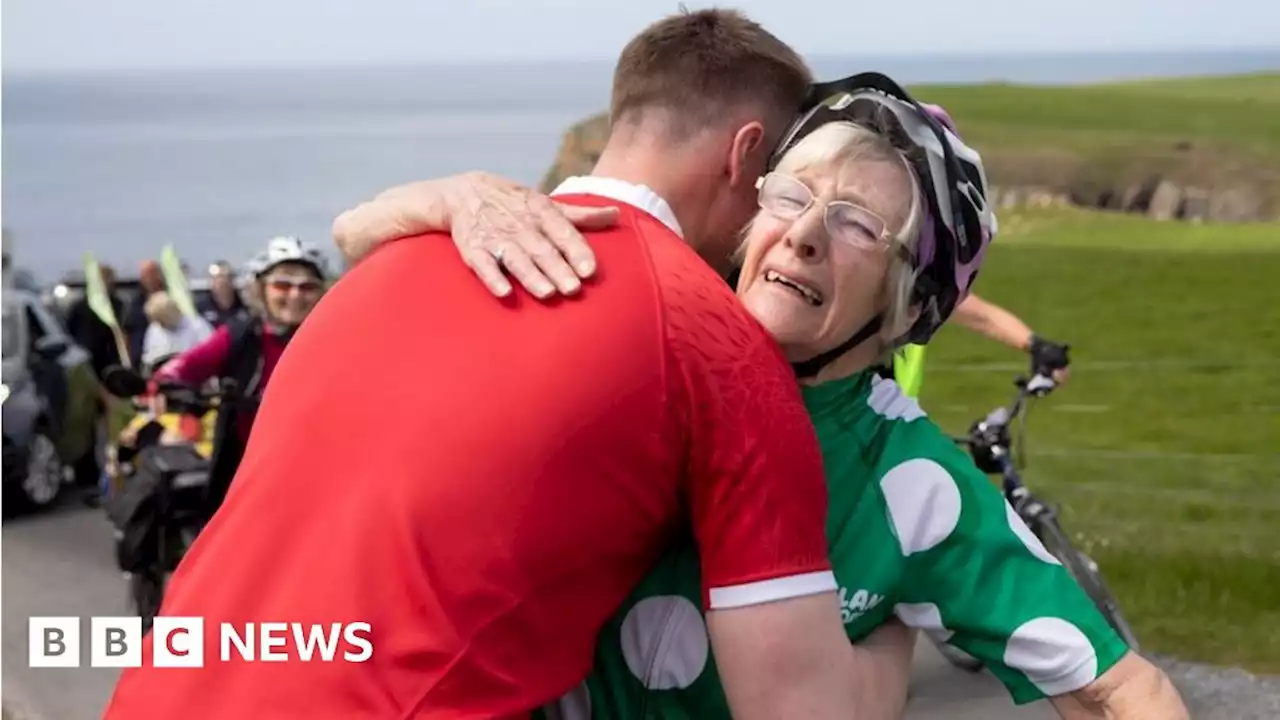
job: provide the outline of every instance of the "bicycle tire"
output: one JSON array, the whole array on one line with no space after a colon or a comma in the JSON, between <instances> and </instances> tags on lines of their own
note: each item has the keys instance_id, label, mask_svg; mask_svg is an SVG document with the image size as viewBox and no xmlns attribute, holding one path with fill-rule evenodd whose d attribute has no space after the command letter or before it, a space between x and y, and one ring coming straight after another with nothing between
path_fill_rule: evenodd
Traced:
<instances>
[{"instance_id":1,"label":"bicycle tire","mask_svg":"<svg viewBox=\"0 0 1280 720\"><path fill-rule=\"evenodd\" d=\"M166 583L163 574L157 579L152 571L132 574L129 580L129 600L130 608L142 621L142 629L144 633L150 630L159 611L163 598Z\"/></svg>"},{"instance_id":2,"label":"bicycle tire","mask_svg":"<svg viewBox=\"0 0 1280 720\"><path fill-rule=\"evenodd\" d=\"M1076 547L1055 517L1040 516L1034 519L1032 526L1034 532L1049 553L1059 560L1093 602L1108 623L1132 651L1139 651L1139 644L1130 624L1124 616L1114 595L1109 589L1095 561Z\"/></svg>"}]
</instances>

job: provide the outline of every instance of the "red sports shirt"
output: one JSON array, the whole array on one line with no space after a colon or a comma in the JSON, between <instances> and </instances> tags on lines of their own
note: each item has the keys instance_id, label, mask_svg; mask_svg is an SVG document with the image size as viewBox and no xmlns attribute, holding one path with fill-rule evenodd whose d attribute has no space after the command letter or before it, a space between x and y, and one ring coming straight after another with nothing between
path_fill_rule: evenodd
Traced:
<instances>
[{"instance_id":1,"label":"red sports shirt","mask_svg":"<svg viewBox=\"0 0 1280 720\"><path fill-rule=\"evenodd\" d=\"M142 667L125 671L105 717L199 720L205 718L483 718L520 716L571 689L589 670L597 632L683 526L692 523L702 554L709 607L744 605L834 589L825 539L826 494L817 442L791 371L773 342L737 302L727 286L670 230L648 213L627 206L616 229L592 235L600 271L579 297L545 304L525 295L498 301L474 277L445 236L394 242L371 255L333 287L290 343L268 387L244 459L225 503L176 573L161 615L205 617L205 667L198 669L152 668L148 641ZM289 662L220 662L218 622L369 622L373 653L367 663L301 662L291 645ZM576 197L583 204L617 204L597 198Z\"/></svg>"}]
</instances>

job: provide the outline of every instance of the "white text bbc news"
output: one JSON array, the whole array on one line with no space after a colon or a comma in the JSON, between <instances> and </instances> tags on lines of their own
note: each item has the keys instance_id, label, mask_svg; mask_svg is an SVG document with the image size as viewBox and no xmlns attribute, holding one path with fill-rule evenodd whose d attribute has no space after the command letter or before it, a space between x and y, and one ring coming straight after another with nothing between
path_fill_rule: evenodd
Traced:
<instances>
[{"instance_id":1,"label":"white text bbc news","mask_svg":"<svg viewBox=\"0 0 1280 720\"><path fill-rule=\"evenodd\" d=\"M292 622L219 623L216 661L222 662L365 662L372 657L371 625L366 622L316 624ZM203 667L206 663L204 619L199 617L156 617L149 641L152 645L151 665L158 667ZM139 617L92 617L89 622L90 667L141 667L144 637ZM29 658L31 667L79 667L81 662L81 617L30 617L29 622Z\"/></svg>"}]
</instances>

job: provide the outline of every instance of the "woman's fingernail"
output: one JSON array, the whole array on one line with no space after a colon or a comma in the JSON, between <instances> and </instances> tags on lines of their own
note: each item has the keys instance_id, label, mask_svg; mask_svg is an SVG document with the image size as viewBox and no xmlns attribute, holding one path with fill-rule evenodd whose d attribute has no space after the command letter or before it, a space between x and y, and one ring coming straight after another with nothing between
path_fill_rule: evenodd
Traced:
<instances>
[{"instance_id":1,"label":"woman's fingernail","mask_svg":"<svg viewBox=\"0 0 1280 720\"><path fill-rule=\"evenodd\" d=\"M594 272L595 266L593 262L585 261L581 261L576 266L576 270L580 276L584 276L589 275Z\"/></svg>"}]
</instances>

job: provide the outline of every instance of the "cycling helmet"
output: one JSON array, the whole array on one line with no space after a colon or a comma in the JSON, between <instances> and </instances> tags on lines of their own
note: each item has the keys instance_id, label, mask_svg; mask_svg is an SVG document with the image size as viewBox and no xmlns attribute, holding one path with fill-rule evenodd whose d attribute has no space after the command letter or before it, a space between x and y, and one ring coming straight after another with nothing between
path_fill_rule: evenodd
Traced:
<instances>
[{"instance_id":1,"label":"cycling helmet","mask_svg":"<svg viewBox=\"0 0 1280 720\"><path fill-rule=\"evenodd\" d=\"M323 282L329 279L327 260L321 251L312 245L292 236L278 236L270 240L265 251L250 261L247 268L255 280L282 263L290 262L308 265L315 271Z\"/></svg>"},{"instance_id":2,"label":"cycling helmet","mask_svg":"<svg viewBox=\"0 0 1280 720\"><path fill-rule=\"evenodd\" d=\"M927 343L970 291L998 225L988 201L989 190L980 155L959 138L953 121L943 108L918 103L896 83L880 73L863 73L839 81L814 85L806 102L807 109L788 131L768 163L772 171L784 154L814 129L834 121L853 122L887 135L899 149L904 149L922 187L924 214L917 246L911 261L916 273L911 304L920 306L920 315L906 333L892 342L892 346ZM883 316L875 317L843 344L814 358L793 365L801 378L815 376L823 367L881 330Z\"/></svg>"}]
</instances>

